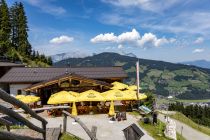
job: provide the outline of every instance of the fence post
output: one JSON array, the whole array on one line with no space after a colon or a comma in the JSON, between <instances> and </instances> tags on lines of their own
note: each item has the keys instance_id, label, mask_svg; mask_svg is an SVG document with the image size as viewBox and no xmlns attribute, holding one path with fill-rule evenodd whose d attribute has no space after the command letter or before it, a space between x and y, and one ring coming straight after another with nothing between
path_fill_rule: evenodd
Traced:
<instances>
[{"instance_id":1,"label":"fence post","mask_svg":"<svg viewBox=\"0 0 210 140\"><path fill-rule=\"evenodd\" d=\"M66 131L67 123L67 116L64 112L63 125L63 133L67 132Z\"/></svg>"},{"instance_id":2,"label":"fence post","mask_svg":"<svg viewBox=\"0 0 210 140\"><path fill-rule=\"evenodd\" d=\"M97 126L96 128L96 126L92 126L91 131L91 132L96 139Z\"/></svg>"}]
</instances>

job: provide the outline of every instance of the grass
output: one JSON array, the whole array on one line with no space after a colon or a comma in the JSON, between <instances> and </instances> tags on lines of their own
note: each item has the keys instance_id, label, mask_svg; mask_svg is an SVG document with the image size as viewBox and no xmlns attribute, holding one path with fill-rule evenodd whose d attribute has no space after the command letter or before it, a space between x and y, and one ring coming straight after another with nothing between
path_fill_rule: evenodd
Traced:
<instances>
[{"instance_id":1,"label":"grass","mask_svg":"<svg viewBox=\"0 0 210 140\"><path fill-rule=\"evenodd\" d=\"M23 129L28 127L25 126L14 125L10 126L10 129ZM2 125L0 126L0 130L5 129L6 129L6 126Z\"/></svg>"},{"instance_id":2,"label":"grass","mask_svg":"<svg viewBox=\"0 0 210 140\"><path fill-rule=\"evenodd\" d=\"M210 99L196 100L181 100L177 99L176 101L181 102L192 103L192 102L196 103L201 102L210 102Z\"/></svg>"},{"instance_id":3,"label":"grass","mask_svg":"<svg viewBox=\"0 0 210 140\"><path fill-rule=\"evenodd\" d=\"M179 121L186 124L187 125L201 132L210 136L210 128L208 127L203 126L198 124L194 122L190 119L181 113L177 112L177 113L170 115L170 117Z\"/></svg>"},{"instance_id":4,"label":"grass","mask_svg":"<svg viewBox=\"0 0 210 140\"><path fill-rule=\"evenodd\" d=\"M62 136L58 139L61 140L81 140L81 139L69 133L66 133L62 134Z\"/></svg>"},{"instance_id":5,"label":"grass","mask_svg":"<svg viewBox=\"0 0 210 140\"><path fill-rule=\"evenodd\" d=\"M140 121L139 120L139 125L149 133L149 135L150 135L156 140L172 140L169 138L165 137L164 132L165 128L165 124L159 120L158 121L158 125L155 126L151 124L145 124L144 122ZM187 140L179 134L177 132L177 140Z\"/></svg>"},{"instance_id":6,"label":"grass","mask_svg":"<svg viewBox=\"0 0 210 140\"><path fill-rule=\"evenodd\" d=\"M135 111L130 112L128 113L130 114L137 117L138 115L139 117L139 112Z\"/></svg>"}]
</instances>

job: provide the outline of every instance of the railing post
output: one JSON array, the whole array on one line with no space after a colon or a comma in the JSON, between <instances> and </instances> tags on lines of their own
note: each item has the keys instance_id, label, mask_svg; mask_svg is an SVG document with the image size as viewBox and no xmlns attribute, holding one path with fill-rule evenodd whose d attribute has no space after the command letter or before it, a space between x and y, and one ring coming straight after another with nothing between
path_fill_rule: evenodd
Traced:
<instances>
[{"instance_id":1,"label":"railing post","mask_svg":"<svg viewBox=\"0 0 210 140\"><path fill-rule=\"evenodd\" d=\"M44 122L42 122L42 127L44 131L42 134L43 134L43 139L46 140L46 132L47 134L46 129L46 123Z\"/></svg>"},{"instance_id":2,"label":"railing post","mask_svg":"<svg viewBox=\"0 0 210 140\"><path fill-rule=\"evenodd\" d=\"M67 123L67 116L64 112L63 115L64 113L63 124L63 133L67 132L66 131Z\"/></svg>"},{"instance_id":3,"label":"railing post","mask_svg":"<svg viewBox=\"0 0 210 140\"><path fill-rule=\"evenodd\" d=\"M91 131L91 132L95 138L96 138L97 127L96 126L92 126ZM95 139L91 139L91 140L95 140Z\"/></svg>"}]
</instances>

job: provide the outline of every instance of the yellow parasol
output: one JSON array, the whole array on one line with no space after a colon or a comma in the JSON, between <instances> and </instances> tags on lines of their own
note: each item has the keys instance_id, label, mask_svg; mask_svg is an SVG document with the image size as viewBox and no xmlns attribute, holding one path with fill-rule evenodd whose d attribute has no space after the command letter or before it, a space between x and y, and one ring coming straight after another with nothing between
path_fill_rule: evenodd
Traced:
<instances>
[{"instance_id":1,"label":"yellow parasol","mask_svg":"<svg viewBox=\"0 0 210 140\"><path fill-rule=\"evenodd\" d=\"M26 97L25 95L16 95L15 97L16 99L20 99Z\"/></svg>"},{"instance_id":2,"label":"yellow parasol","mask_svg":"<svg viewBox=\"0 0 210 140\"><path fill-rule=\"evenodd\" d=\"M50 97L47 103L50 104L63 104L72 102L76 102L77 101L75 96L71 95L69 92L65 91L61 91L59 92L54 94L50 96Z\"/></svg>"},{"instance_id":3,"label":"yellow parasol","mask_svg":"<svg viewBox=\"0 0 210 140\"><path fill-rule=\"evenodd\" d=\"M105 101L105 98L101 95L102 94L94 90L90 90L80 93L80 96L78 97L78 101Z\"/></svg>"},{"instance_id":4,"label":"yellow parasol","mask_svg":"<svg viewBox=\"0 0 210 140\"><path fill-rule=\"evenodd\" d=\"M137 90L137 86L135 85L131 85L130 87L129 85L127 89L130 90ZM138 88L141 89L141 87Z\"/></svg>"},{"instance_id":5,"label":"yellow parasol","mask_svg":"<svg viewBox=\"0 0 210 140\"><path fill-rule=\"evenodd\" d=\"M123 89L127 89L128 87L129 86L123 83L118 82L114 82L112 83L113 87L110 89L116 89L120 90Z\"/></svg>"},{"instance_id":6,"label":"yellow parasol","mask_svg":"<svg viewBox=\"0 0 210 140\"><path fill-rule=\"evenodd\" d=\"M136 91L130 90L127 90L123 91L124 93L131 96L132 98L132 100L137 100L137 98ZM144 94L142 93L140 94L139 92L138 97L139 95L139 100L143 100L147 98L148 97Z\"/></svg>"},{"instance_id":7,"label":"yellow parasol","mask_svg":"<svg viewBox=\"0 0 210 140\"><path fill-rule=\"evenodd\" d=\"M36 102L40 100L40 97L32 96L33 95L30 95L23 97L19 99L21 101L27 104Z\"/></svg>"},{"instance_id":8,"label":"yellow parasol","mask_svg":"<svg viewBox=\"0 0 210 140\"><path fill-rule=\"evenodd\" d=\"M111 100L109 101L114 100L133 100L133 97L128 94L127 94L124 92L119 90L113 89L115 90L110 90L102 93L102 94L105 98L107 100Z\"/></svg>"},{"instance_id":9,"label":"yellow parasol","mask_svg":"<svg viewBox=\"0 0 210 140\"><path fill-rule=\"evenodd\" d=\"M69 91L69 93L75 97L77 97L81 94L80 93L72 91Z\"/></svg>"},{"instance_id":10,"label":"yellow parasol","mask_svg":"<svg viewBox=\"0 0 210 140\"><path fill-rule=\"evenodd\" d=\"M115 114L114 107L114 102L112 101L117 100L133 100L133 99L130 95L123 92L123 91L118 90L114 89L116 90L110 90L102 93L106 100L111 100L110 108L109 111L109 115L112 116Z\"/></svg>"}]
</instances>

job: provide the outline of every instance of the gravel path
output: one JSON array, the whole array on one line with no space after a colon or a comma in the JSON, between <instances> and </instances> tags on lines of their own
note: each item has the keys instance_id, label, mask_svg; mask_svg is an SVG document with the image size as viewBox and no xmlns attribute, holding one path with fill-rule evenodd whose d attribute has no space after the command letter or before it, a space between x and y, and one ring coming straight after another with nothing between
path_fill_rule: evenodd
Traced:
<instances>
[{"instance_id":1,"label":"gravel path","mask_svg":"<svg viewBox=\"0 0 210 140\"><path fill-rule=\"evenodd\" d=\"M127 120L125 121L110 123L109 120L105 114L99 115L82 115L78 117L87 125L88 129L89 128L93 125L97 126L97 136L98 140L125 140L125 138L122 130L130 125L134 123L137 123L138 118L135 117L127 113ZM82 128L81 128L79 124L74 124L72 119L68 117L67 124L67 132L69 132L84 139L85 140L89 140L89 138ZM50 128L55 127L59 127L63 122L63 118L61 117L58 117L54 118L47 118L45 119L49 122L48 123L47 127ZM140 128L145 134L142 138L141 140L154 140L153 138L148 135L145 131ZM40 123L33 119L31 119L29 120L38 125L40 125Z\"/></svg>"},{"instance_id":2,"label":"gravel path","mask_svg":"<svg viewBox=\"0 0 210 140\"><path fill-rule=\"evenodd\" d=\"M171 119L175 121L176 125L176 131L181 134L181 130L183 126L183 130L182 133L183 137L184 137L188 140L210 140L210 136L207 135L200 132L196 130L181 122L174 119ZM165 121L164 116L165 115L159 114L158 117L160 120L164 122Z\"/></svg>"}]
</instances>

